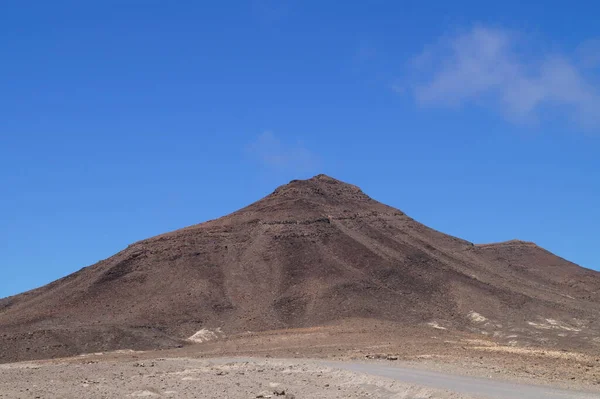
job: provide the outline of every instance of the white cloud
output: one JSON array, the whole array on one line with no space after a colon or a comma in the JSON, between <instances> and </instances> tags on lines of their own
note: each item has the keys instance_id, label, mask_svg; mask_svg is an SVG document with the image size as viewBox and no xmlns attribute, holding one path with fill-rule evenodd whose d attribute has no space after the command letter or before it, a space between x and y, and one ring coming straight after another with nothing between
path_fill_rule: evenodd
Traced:
<instances>
[{"instance_id":1,"label":"white cloud","mask_svg":"<svg viewBox=\"0 0 600 399\"><path fill-rule=\"evenodd\" d=\"M483 27L476 27L468 32L445 38L413 58L411 64L417 79L412 88L417 102L423 106L437 106L458 107L468 104L492 106L513 122L529 122L543 120L544 115L563 117L577 126L587 130L600 130L600 85L593 80L597 77L598 56L593 50L599 43L591 40L580 48L576 57L552 53L545 54L525 49L527 42L518 34L506 30Z\"/></svg>"},{"instance_id":2,"label":"white cloud","mask_svg":"<svg viewBox=\"0 0 600 399\"><path fill-rule=\"evenodd\" d=\"M300 141L293 144L285 143L271 132L268 131L261 134L252 142L248 148L249 152L260 162L266 166L279 169L290 169L296 171L309 171L316 168L320 164L318 156L306 148Z\"/></svg>"}]
</instances>

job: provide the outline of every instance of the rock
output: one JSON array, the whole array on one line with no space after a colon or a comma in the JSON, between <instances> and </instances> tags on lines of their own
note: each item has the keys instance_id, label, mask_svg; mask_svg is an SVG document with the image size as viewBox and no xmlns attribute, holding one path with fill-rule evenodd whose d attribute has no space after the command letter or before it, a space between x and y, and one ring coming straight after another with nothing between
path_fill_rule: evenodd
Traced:
<instances>
[{"instance_id":1,"label":"rock","mask_svg":"<svg viewBox=\"0 0 600 399\"><path fill-rule=\"evenodd\" d=\"M278 396L282 396L286 395L286 393L284 389L274 389L273 392L274 395Z\"/></svg>"},{"instance_id":2,"label":"rock","mask_svg":"<svg viewBox=\"0 0 600 399\"><path fill-rule=\"evenodd\" d=\"M394 355L389 355L386 357L386 361L387 360L393 361L398 360L398 356Z\"/></svg>"}]
</instances>

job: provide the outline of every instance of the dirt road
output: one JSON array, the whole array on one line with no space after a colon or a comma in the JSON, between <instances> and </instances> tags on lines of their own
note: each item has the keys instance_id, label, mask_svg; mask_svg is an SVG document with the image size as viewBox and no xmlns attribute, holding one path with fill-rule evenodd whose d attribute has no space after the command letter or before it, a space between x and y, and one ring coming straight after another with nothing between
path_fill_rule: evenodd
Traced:
<instances>
[{"instance_id":1,"label":"dirt road","mask_svg":"<svg viewBox=\"0 0 600 399\"><path fill-rule=\"evenodd\" d=\"M538 386L522 384L518 384L490 379L461 376L412 368L365 363L337 362L326 362L329 367L336 368L387 378L408 384L427 387L435 389L442 389L479 398L500 399L514 398L519 399L592 399L600 397L600 393L589 393L550 388L545 386Z\"/></svg>"}]
</instances>

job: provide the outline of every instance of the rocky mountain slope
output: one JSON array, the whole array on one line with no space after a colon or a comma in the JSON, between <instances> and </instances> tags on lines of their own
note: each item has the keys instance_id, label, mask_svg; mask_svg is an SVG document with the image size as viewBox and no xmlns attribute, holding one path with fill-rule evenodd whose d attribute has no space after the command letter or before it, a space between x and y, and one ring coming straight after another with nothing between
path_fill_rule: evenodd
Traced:
<instances>
[{"instance_id":1,"label":"rocky mountain slope","mask_svg":"<svg viewBox=\"0 0 600 399\"><path fill-rule=\"evenodd\" d=\"M357 187L320 174L308 180L297 180L276 189L271 195L227 216L138 242L113 256L36 290L0 300L0 362L127 348L137 349L179 346L194 335L199 340L252 331L316 326L351 319L376 319L430 329L473 332L509 342L515 341L584 347L600 345L600 274L569 262L531 243L520 241L478 245L432 230L397 210L371 199Z\"/></svg>"}]
</instances>

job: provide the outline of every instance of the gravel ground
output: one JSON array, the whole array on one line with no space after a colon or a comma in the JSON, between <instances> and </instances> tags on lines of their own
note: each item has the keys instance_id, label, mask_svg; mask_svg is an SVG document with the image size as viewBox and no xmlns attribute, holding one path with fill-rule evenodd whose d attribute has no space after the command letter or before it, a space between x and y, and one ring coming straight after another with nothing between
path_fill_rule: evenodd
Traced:
<instances>
[{"instance_id":1,"label":"gravel ground","mask_svg":"<svg viewBox=\"0 0 600 399\"><path fill-rule=\"evenodd\" d=\"M124 398L128 397L199 398L396 398L408 399L427 398L459 399L468 397L448 392L402 383L389 379L329 367L312 360L281 360L271 359L246 361L214 360L183 358L162 358L140 361L108 361L89 357L76 362L72 361L6 364L0 366L0 398Z\"/></svg>"}]
</instances>

